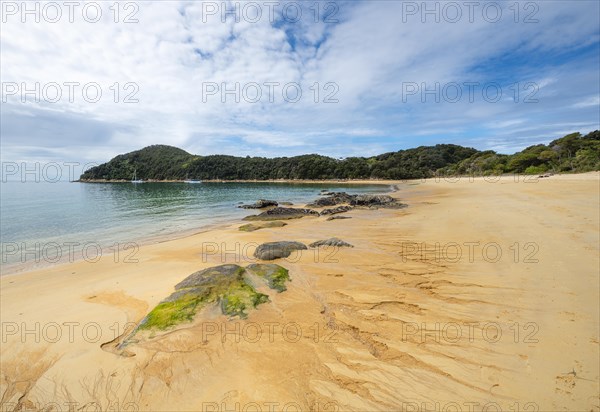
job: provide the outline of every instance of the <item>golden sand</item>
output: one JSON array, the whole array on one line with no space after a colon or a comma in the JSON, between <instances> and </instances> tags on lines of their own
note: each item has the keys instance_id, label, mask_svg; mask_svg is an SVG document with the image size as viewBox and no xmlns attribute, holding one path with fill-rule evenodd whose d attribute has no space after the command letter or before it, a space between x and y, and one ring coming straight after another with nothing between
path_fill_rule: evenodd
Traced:
<instances>
[{"instance_id":1,"label":"golden sand","mask_svg":"<svg viewBox=\"0 0 600 412\"><path fill-rule=\"evenodd\" d=\"M599 256L600 174L593 173L526 181L522 178L438 180L398 182L400 190L394 195L410 206L401 210L354 210L346 214L353 219L327 221L322 217L286 221L287 226L246 233L237 230L244 222L163 243L142 246L129 264L111 254L94 263L82 261L0 278L2 334L0 396L1 410L30 409L135 410L244 411L294 410L352 411L480 410L599 411L599 388ZM291 240L307 243L336 236L355 247L310 249L276 262L289 269L292 280L283 294L259 287L272 300L249 312L248 319L228 319L215 307L198 313L194 321L171 331L140 335L121 352L114 345L185 277L198 270L223 263L250 264L255 246L266 241Z\"/></svg>"}]
</instances>

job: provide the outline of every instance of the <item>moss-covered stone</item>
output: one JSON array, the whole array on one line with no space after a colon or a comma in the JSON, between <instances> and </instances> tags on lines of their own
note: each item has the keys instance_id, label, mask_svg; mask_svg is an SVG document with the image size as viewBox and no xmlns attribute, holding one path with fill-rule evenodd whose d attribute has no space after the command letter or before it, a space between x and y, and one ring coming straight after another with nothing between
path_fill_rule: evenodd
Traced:
<instances>
[{"instance_id":1,"label":"moss-covered stone","mask_svg":"<svg viewBox=\"0 0 600 412\"><path fill-rule=\"evenodd\" d=\"M246 267L248 271L264 279L270 288L282 292L287 290L285 283L290 280L289 271L285 268L276 264L252 264Z\"/></svg>"},{"instance_id":2,"label":"moss-covered stone","mask_svg":"<svg viewBox=\"0 0 600 412\"><path fill-rule=\"evenodd\" d=\"M314 248L322 246L343 247L349 247L353 248L354 246L338 238L333 237L335 238L331 238L314 242L309 245L310 247Z\"/></svg>"},{"instance_id":3,"label":"moss-covered stone","mask_svg":"<svg viewBox=\"0 0 600 412\"><path fill-rule=\"evenodd\" d=\"M246 283L239 283L233 285L224 293L220 299L222 313L229 316L238 316L241 318L246 318L247 316L246 310L250 308L254 308L260 304L270 301L267 295L257 292L253 287Z\"/></svg>"},{"instance_id":4,"label":"moss-covered stone","mask_svg":"<svg viewBox=\"0 0 600 412\"><path fill-rule=\"evenodd\" d=\"M246 311L268 301L268 296L256 291L247 281L244 268L237 265L221 265L202 270L191 275L175 286L176 291L156 306L144 319L139 325L138 330L151 329L164 330L185 322L191 322L198 311L207 305L219 303L223 314L230 316L248 317Z\"/></svg>"},{"instance_id":5,"label":"moss-covered stone","mask_svg":"<svg viewBox=\"0 0 600 412\"><path fill-rule=\"evenodd\" d=\"M175 288L177 290L196 287L216 288L224 288L232 282L242 278L245 270L243 267L233 264L225 264L213 267L210 267L194 273L190 275L176 285Z\"/></svg>"},{"instance_id":6,"label":"moss-covered stone","mask_svg":"<svg viewBox=\"0 0 600 412\"><path fill-rule=\"evenodd\" d=\"M191 293L187 293L178 298L161 302L149 313L140 325L139 329L156 329L163 330L181 323L192 321L198 309L207 303L206 296L198 295Z\"/></svg>"},{"instance_id":7,"label":"moss-covered stone","mask_svg":"<svg viewBox=\"0 0 600 412\"><path fill-rule=\"evenodd\" d=\"M239 230L245 232L251 232L265 228L275 228L282 227L287 225L288 224L280 221L267 221L265 222L251 224L247 224L239 227Z\"/></svg>"}]
</instances>

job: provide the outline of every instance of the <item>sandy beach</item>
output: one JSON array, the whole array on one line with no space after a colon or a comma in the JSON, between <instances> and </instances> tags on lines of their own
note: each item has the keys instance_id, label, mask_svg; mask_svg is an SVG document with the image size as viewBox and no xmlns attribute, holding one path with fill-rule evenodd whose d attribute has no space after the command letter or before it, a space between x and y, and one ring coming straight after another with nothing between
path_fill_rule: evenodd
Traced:
<instances>
[{"instance_id":1,"label":"sandy beach","mask_svg":"<svg viewBox=\"0 0 600 412\"><path fill-rule=\"evenodd\" d=\"M83 261L0 277L1 340L0 361L0 410L288 411L445 411L600 411L600 368L599 316L600 173L593 173L536 179L521 177L440 179L393 182L400 189L392 195L408 205L406 209L353 210L345 214L352 219L326 221L325 216L286 220L287 226L240 233L242 221L175 240L142 246L133 256L108 254L94 263ZM164 332L141 334L123 350L116 349L117 343L184 278L198 270L225 263L252 264L254 249L263 242L286 240L308 243L333 237L349 242L354 248L310 248L274 262L288 268L291 280L282 294L261 286L257 288L271 299L248 313L247 319L227 319L214 305L199 312L192 322Z\"/></svg>"}]
</instances>

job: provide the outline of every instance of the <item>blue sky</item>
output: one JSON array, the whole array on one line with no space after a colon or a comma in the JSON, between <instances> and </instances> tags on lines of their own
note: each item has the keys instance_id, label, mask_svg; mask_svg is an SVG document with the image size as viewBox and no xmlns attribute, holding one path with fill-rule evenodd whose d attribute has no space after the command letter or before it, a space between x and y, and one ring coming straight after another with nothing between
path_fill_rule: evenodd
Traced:
<instances>
[{"instance_id":1,"label":"blue sky","mask_svg":"<svg viewBox=\"0 0 600 412\"><path fill-rule=\"evenodd\" d=\"M235 155L284 156L315 152L336 157L364 156L435 143L452 143L510 153L536 143L545 143L573 131L587 132L600 128L600 2L594 1L481 2L471 12L465 2L453 2L459 8L450 9L447 2L427 2L431 14L423 14L423 2L373 1L321 2L316 9L313 2L280 1L277 7L265 2L229 2L227 7L239 13L238 22L232 14L222 17L223 2L175 1L135 2L115 15L111 2L101 3L102 15L98 22L88 22L77 8L71 23L65 9L59 22L51 23L53 13L42 14L39 23L15 10L3 8L0 58L2 87L1 140L2 161L105 161L117 155L152 144L170 144L200 155L223 153ZM93 83L103 94L96 103L89 93L83 98L82 87ZM23 86L33 88L38 83L40 90L39 98L29 94L22 102ZM220 92L238 83L240 98ZM68 82L76 82L73 98L68 98ZM62 98L56 98L51 84L58 84ZM299 89L303 95L295 102L290 101ZM288 101L281 92L284 86L288 87Z\"/></svg>"}]
</instances>

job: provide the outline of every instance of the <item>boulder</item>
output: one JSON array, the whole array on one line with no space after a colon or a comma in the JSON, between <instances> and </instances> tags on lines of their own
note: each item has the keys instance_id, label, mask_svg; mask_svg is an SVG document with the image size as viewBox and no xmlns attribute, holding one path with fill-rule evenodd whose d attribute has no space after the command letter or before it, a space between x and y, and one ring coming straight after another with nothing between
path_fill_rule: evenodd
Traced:
<instances>
[{"instance_id":1,"label":"boulder","mask_svg":"<svg viewBox=\"0 0 600 412\"><path fill-rule=\"evenodd\" d=\"M274 260L280 258L285 258L289 256L293 251L298 250L305 250L308 248L303 243L292 241L280 241L278 242L270 242L262 244L256 248L254 255L257 259L266 260Z\"/></svg>"},{"instance_id":2,"label":"boulder","mask_svg":"<svg viewBox=\"0 0 600 412\"><path fill-rule=\"evenodd\" d=\"M321 240L314 242L309 245L310 247L314 248L322 246L346 247L354 247L354 246L338 238L333 237L335 238L330 238L325 240Z\"/></svg>"}]
</instances>

